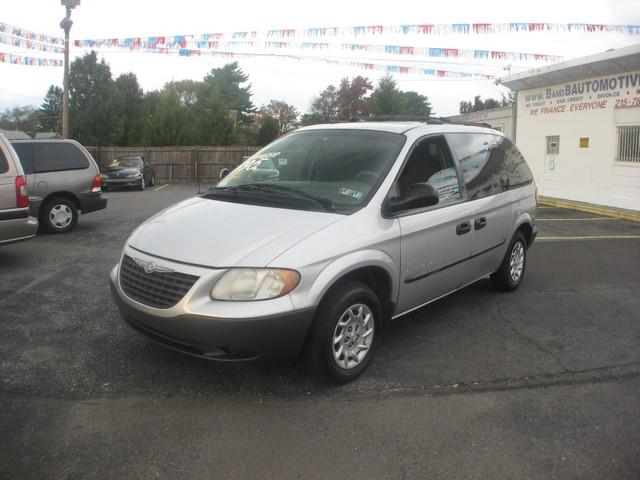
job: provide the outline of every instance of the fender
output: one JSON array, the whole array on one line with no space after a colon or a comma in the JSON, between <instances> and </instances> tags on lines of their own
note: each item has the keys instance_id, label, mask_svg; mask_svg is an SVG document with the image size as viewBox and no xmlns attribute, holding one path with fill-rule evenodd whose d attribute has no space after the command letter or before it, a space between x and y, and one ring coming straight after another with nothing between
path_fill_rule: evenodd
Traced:
<instances>
[{"instance_id":1,"label":"fender","mask_svg":"<svg viewBox=\"0 0 640 480\"><path fill-rule=\"evenodd\" d=\"M522 211L524 212L520 212L516 219L513 231L514 233L522 224L527 223L533 227L534 221L532 217L528 211Z\"/></svg>"},{"instance_id":2,"label":"fender","mask_svg":"<svg viewBox=\"0 0 640 480\"><path fill-rule=\"evenodd\" d=\"M513 218L514 218L512 234L524 224L526 223L534 229L535 223L536 209L537 207L533 195L535 190L535 186L526 189L526 194L521 195L519 198L514 199L513 208Z\"/></svg>"},{"instance_id":3,"label":"fender","mask_svg":"<svg viewBox=\"0 0 640 480\"><path fill-rule=\"evenodd\" d=\"M309 296L312 300L313 304L317 306L326 293L339 279L352 272L364 267L375 267L382 268L389 276L391 280L390 302L397 302L399 272L393 260L389 254L380 250L363 250L350 253L335 259L324 267L309 290Z\"/></svg>"}]
</instances>

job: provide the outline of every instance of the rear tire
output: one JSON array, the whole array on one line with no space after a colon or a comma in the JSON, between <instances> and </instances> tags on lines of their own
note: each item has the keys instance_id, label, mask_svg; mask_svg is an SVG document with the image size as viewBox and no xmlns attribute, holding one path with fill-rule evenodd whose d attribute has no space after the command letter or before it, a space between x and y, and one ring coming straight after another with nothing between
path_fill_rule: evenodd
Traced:
<instances>
[{"instance_id":1,"label":"rear tire","mask_svg":"<svg viewBox=\"0 0 640 480\"><path fill-rule=\"evenodd\" d=\"M40 224L45 231L52 233L67 233L74 229L78 220L78 211L74 202L67 198L61 197L57 197L47 201L40 213Z\"/></svg>"},{"instance_id":2,"label":"rear tire","mask_svg":"<svg viewBox=\"0 0 640 480\"><path fill-rule=\"evenodd\" d=\"M319 376L338 384L350 382L360 376L369 365L380 337L383 311L380 301L374 292L366 285L360 282L350 281L333 287L326 295L317 310L306 347L306 353L313 369Z\"/></svg>"},{"instance_id":3,"label":"rear tire","mask_svg":"<svg viewBox=\"0 0 640 480\"><path fill-rule=\"evenodd\" d=\"M520 285L525 273L527 249L527 244L524 235L518 230L514 235L499 269L490 276L494 287L499 290L507 292L516 290Z\"/></svg>"}]
</instances>

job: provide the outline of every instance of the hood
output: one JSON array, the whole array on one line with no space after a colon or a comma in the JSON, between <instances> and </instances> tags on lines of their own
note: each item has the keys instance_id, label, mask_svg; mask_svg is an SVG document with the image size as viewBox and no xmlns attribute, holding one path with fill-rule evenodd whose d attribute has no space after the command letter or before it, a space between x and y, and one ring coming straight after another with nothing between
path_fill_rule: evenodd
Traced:
<instances>
[{"instance_id":1,"label":"hood","mask_svg":"<svg viewBox=\"0 0 640 480\"><path fill-rule=\"evenodd\" d=\"M260 267L265 266L287 249L319 230L344 217L335 213L315 212L241 204L196 197L172 206L149 219L134 231L128 242L130 246L150 254L181 262L214 267L247 266Z\"/></svg>"}]
</instances>

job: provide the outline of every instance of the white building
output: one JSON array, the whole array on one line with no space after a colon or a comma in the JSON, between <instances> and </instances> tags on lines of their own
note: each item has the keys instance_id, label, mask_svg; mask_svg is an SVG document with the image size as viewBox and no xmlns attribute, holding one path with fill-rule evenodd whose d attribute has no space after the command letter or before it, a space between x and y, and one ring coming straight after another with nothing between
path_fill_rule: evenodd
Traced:
<instances>
[{"instance_id":1,"label":"white building","mask_svg":"<svg viewBox=\"0 0 640 480\"><path fill-rule=\"evenodd\" d=\"M504 78L500 82L518 93L515 139L517 144L533 170L540 194L547 197L640 211L640 44L536 69Z\"/></svg>"},{"instance_id":2,"label":"white building","mask_svg":"<svg viewBox=\"0 0 640 480\"><path fill-rule=\"evenodd\" d=\"M508 106L456 115L447 117L450 120L456 122L476 122L489 124L491 127L504 133L510 138L514 139L515 117L515 109L509 106Z\"/></svg>"}]
</instances>

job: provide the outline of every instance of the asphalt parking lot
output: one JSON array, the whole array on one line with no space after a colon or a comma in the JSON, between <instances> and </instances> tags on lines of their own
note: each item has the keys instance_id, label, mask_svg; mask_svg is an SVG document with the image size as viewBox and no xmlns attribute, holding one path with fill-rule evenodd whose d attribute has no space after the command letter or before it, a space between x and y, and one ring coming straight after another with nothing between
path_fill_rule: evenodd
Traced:
<instances>
[{"instance_id":1,"label":"asphalt parking lot","mask_svg":"<svg viewBox=\"0 0 640 480\"><path fill-rule=\"evenodd\" d=\"M162 348L131 331L120 319L109 294L108 275L131 229L158 210L195 193L192 186L171 186L139 192L109 192L109 208L81 218L76 231L64 236L45 235L0 250L0 479L141 478L476 479L639 479L640 467L640 223L554 208L539 209L539 239L530 252L524 284L513 294L497 293L486 279L396 321L388 328L374 363L359 381L339 388L317 382L301 364L291 361L274 364L219 364L193 358Z\"/></svg>"}]
</instances>

